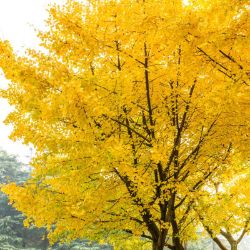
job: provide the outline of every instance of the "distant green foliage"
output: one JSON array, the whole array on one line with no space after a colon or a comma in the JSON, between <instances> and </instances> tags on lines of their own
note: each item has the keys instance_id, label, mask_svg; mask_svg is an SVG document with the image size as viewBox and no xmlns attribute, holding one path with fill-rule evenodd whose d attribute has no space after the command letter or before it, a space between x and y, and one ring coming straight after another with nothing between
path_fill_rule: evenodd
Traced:
<instances>
[{"instance_id":1,"label":"distant green foliage","mask_svg":"<svg viewBox=\"0 0 250 250\"><path fill-rule=\"evenodd\" d=\"M5 152L6 151L0 150L0 183L3 184L14 181L19 183L24 182L28 175L29 174L25 171L22 171L23 164L18 161L16 157L17 156L9 155Z\"/></svg>"},{"instance_id":2,"label":"distant green foliage","mask_svg":"<svg viewBox=\"0 0 250 250\"><path fill-rule=\"evenodd\" d=\"M68 245L61 245L57 244L49 248L49 244L46 235L45 229L38 229L34 227L29 228L25 228L23 225L24 216L19 212L15 210L12 206L8 204L8 198L0 191L0 250L38 250L36 249L45 250L49 249L56 250L108 250L113 249L107 245L99 245L96 243L91 243L87 240L79 241L75 241ZM24 165L18 161L16 157L8 154L4 151L0 150L0 184L5 184L14 181L20 184L26 180L29 174L25 169Z\"/></svg>"},{"instance_id":3,"label":"distant green foliage","mask_svg":"<svg viewBox=\"0 0 250 250\"><path fill-rule=\"evenodd\" d=\"M36 229L32 228L28 229L23 226L23 222L24 218L21 213L15 210L12 206L8 204L8 198L0 191L0 242L1 250L30 249L28 250L37 249L47 249L48 241L42 239L43 235L45 234L45 230L41 229ZM13 181L20 183L24 182L28 176L28 172L24 170L23 164L19 162L15 156L9 155L4 151L0 150L0 183L3 184Z\"/></svg>"}]
</instances>

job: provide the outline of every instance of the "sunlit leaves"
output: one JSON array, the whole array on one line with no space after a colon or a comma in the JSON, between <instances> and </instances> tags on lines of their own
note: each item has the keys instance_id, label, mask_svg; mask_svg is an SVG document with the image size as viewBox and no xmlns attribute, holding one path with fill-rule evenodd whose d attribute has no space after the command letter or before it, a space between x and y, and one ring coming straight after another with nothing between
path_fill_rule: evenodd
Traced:
<instances>
[{"instance_id":1,"label":"sunlit leaves","mask_svg":"<svg viewBox=\"0 0 250 250\"><path fill-rule=\"evenodd\" d=\"M22 187L12 184L5 188L17 208L25 213L29 220L39 226L45 224L50 230L52 242L61 237L68 240L80 237L113 239L114 234L119 240L132 235L155 240L161 239L162 248L167 235L173 238L173 244L180 244L193 237L195 212L191 208L213 178L224 180L227 168L235 169L235 161L241 163L248 160L249 145L249 93L249 57L246 45L249 41L248 32L249 9L244 3L236 1L190 1L190 5L185 5L180 1L89 1L83 5L71 0L64 7L55 6L51 7L47 31L39 33L42 51L28 50L26 57L17 57L8 42L1 42L0 64L7 78L14 82L1 95L17 108L6 120L14 125L12 136L34 144L37 154L32 163L34 167L31 179Z\"/></svg>"}]
</instances>

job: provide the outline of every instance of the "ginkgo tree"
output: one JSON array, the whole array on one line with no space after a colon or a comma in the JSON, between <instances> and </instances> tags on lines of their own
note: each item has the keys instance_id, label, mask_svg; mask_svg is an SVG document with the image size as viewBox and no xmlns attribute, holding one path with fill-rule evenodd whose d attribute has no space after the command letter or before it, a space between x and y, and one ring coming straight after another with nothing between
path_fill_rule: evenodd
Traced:
<instances>
[{"instance_id":1,"label":"ginkgo tree","mask_svg":"<svg viewBox=\"0 0 250 250\"><path fill-rule=\"evenodd\" d=\"M197 214L199 219L205 230L218 246L222 250L237 250L239 245L244 237L249 232L250 220L250 216L249 195L250 191L249 182L249 164L242 165L240 164L234 167L233 171L228 171L220 178L220 182L213 180L200 195L193 206L193 207ZM221 234L221 238L217 236ZM227 245L223 242L227 241ZM230 248L227 247L228 244Z\"/></svg>"},{"instance_id":2,"label":"ginkgo tree","mask_svg":"<svg viewBox=\"0 0 250 250\"><path fill-rule=\"evenodd\" d=\"M27 216L26 223L47 227L51 243L61 240L69 241L78 238L103 239L119 247L121 243L125 249L144 249L150 241L154 250L161 250L165 247L176 250L183 250L185 244L195 233L193 204L208 182L234 166L235 161L240 162L248 160L249 146L249 71L248 67L249 57L247 46L249 42L249 2L241 0L208 0L190 1L188 5L179 0L169 1L145 0L96 1L92 0L84 2L69 1L63 6L51 6L46 31L39 32L41 50L28 49L25 56L18 56L12 49L8 40L0 43L0 66L11 85L1 94L16 108L5 121L13 125L12 139L21 138L26 143L32 143L37 151L31 163L33 167L32 177L22 185L10 184L3 188L16 208ZM131 247L132 242L136 242L136 247Z\"/></svg>"}]
</instances>

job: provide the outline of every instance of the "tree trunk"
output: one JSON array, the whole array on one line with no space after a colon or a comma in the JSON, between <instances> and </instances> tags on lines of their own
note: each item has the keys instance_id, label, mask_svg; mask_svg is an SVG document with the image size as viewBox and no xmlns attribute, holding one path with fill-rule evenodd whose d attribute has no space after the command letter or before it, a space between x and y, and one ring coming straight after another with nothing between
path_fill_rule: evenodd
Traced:
<instances>
[{"instance_id":1,"label":"tree trunk","mask_svg":"<svg viewBox=\"0 0 250 250\"><path fill-rule=\"evenodd\" d=\"M185 249L182 244L180 240L180 238L176 237L177 238L173 238L173 242L174 244L173 250L185 250Z\"/></svg>"},{"instance_id":2,"label":"tree trunk","mask_svg":"<svg viewBox=\"0 0 250 250\"><path fill-rule=\"evenodd\" d=\"M221 234L226 238L229 243L231 247L231 250L237 250L239 241L235 240L230 232L222 230L221 229Z\"/></svg>"},{"instance_id":3,"label":"tree trunk","mask_svg":"<svg viewBox=\"0 0 250 250\"><path fill-rule=\"evenodd\" d=\"M158 242L154 242L153 240L152 245L152 250L163 250L164 248L164 244L159 244Z\"/></svg>"},{"instance_id":4,"label":"tree trunk","mask_svg":"<svg viewBox=\"0 0 250 250\"><path fill-rule=\"evenodd\" d=\"M231 243L230 241L231 250L237 250L237 245L238 247L237 241L232 241Z\"/></svg>"},{"instance_id":5,"label":"tree trunk","mask_svg":"<svg viewBox=\"0 0 250 250\"><path fill-rule=\"evenodd\" d=\"M185 250L179 236L180 235L179 226L176 220L175 210L174 203L175 198L175 194L173 194L172 197L172 203L170 208L170 222L172 227L173 233L172 238L173 246L172 250Z\"/></svg>"}]
</instances>

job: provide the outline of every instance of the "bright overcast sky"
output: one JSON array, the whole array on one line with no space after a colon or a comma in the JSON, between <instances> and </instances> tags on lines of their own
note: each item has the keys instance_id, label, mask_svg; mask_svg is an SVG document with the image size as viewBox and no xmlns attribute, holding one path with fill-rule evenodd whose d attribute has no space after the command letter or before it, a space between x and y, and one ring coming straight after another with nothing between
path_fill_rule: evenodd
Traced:
<instances>
[{"instance_id":1,"label":"bright overcast sky","mask_svg":"<svg viewBox=\"0 0 250 250\"><path fill-rule=\"evenodd\" d=\"M64 0L0 0L0 39L10 40L11 43L15 50L20 52L24 51L28 47L34 47L38 45L38 42L34 28L44 29L44 21L47 16L46 7L51 3L64 3ZM15 142L11 141L8 137L11 131L11 127L8 127L2 123L6 116L11 110L11 108L6 101L7 100L0 99L0 147L10 153L18 155L20 160L24 162L27 162L31 153L28 146L24 146L21 142ZM2 76L0 79L0 88L6 88L7 82Z\"/></svg>"}]
</instances>

